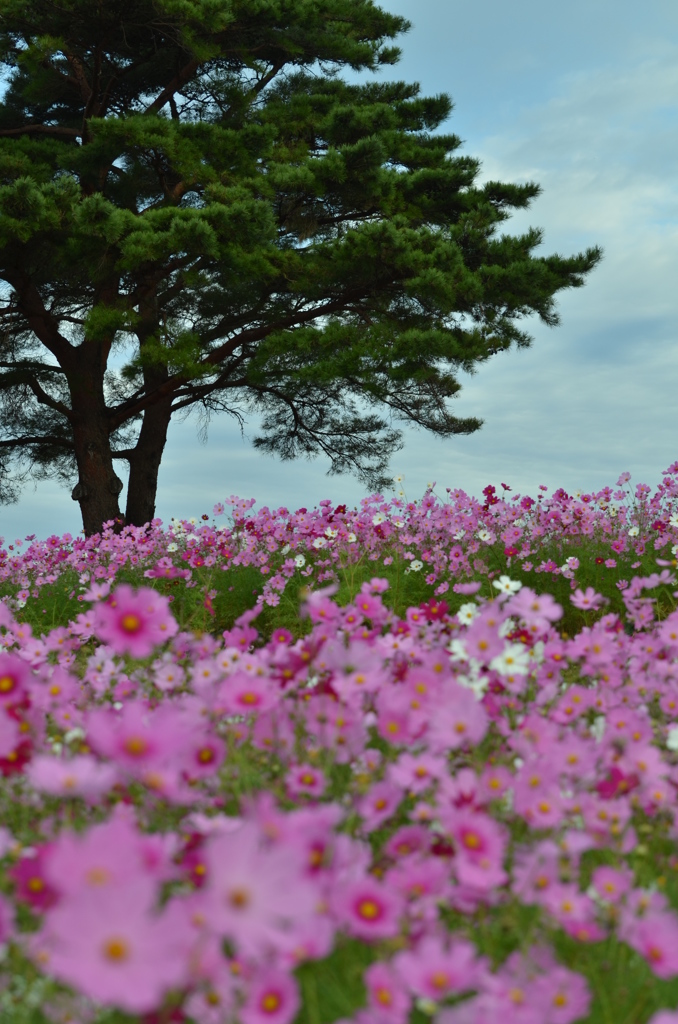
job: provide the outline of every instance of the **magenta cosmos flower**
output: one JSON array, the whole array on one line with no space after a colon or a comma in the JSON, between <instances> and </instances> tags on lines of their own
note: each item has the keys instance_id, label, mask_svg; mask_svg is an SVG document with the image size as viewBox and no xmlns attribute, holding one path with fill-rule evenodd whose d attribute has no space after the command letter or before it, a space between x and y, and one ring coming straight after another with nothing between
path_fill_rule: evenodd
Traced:
<instances>
[{"instance_id":1,"label":"magenta cosmos flower","mask_svg":"<svg viewBox=\"0 0 678 1024\"><path fill-rule=\"evenodd\" d=\"M247 998L239 1014L242 1024L290 1024L297 1014L300 1004L300 999L296 981L290 974L273 967L267 967L261 971L249 987Z\"/></svg>"},{"instance_id":2,"label":"magenta cosmos flower","mask_svg":"<svg viewBox=\"0 0 678 1024\"><path fill-rule=\"evenodd\" d=\"M178 626L170 612L168 599L147 588L141 588L135 592L129 585L121 585L115 590L107 601L98 604L95 609L95 631L100 640L110 646L115 653L128 654L134 657L146 657L154 651L155 647L176 634Z\"/></svg>"},{"instance_id":3,"label":"magenta cosmos flower","mask_svg":"<svg viewBox=\"0 0 678 1024\"><path fill-rule=\"evenodd\" d=\"M332 908L337 919L347 930L350 934L368 941L394 937L398 934L401 915L404 909L404 903L401 896L387 888L373 877L366 875L361 880L350 881L331 897Z\"/></svg>"}]
</instances>

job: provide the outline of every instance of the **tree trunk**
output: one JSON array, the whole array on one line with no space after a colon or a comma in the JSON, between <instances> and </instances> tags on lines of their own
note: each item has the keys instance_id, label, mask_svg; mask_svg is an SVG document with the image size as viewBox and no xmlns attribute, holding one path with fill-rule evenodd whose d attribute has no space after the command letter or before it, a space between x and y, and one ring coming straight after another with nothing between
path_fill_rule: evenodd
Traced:
<instances>
[{"instance_id":1,"label":"tree trunk","mask_svg":"<svg viewBox=\"0 0 678 1024\"><path fill-rule=\"evenodd\" d=\"M126 523L141 527L155 518L155 510L158 480L158 473L165 445L171 416L171 396L145 410L138 440L133 452L129 457L130 472L127 496Z\"/></svg>"},{"instance_id":2,"label":"tree trunk","mask_svg":"<svg viewBox=\"0 0 678 1024\"><path fill-rule=\"evenodd\" d=\"M103 371L99 346L85 342L78 347L78 361L77 370L68 375L73 415L72 423L74 446L79 478L71 496L79 502L85 534L89 536L101 532L106 521L121 520L118 497L123 485L114 470L110 441L108 418L103 387Z\"/></svg>"}]
</instances>

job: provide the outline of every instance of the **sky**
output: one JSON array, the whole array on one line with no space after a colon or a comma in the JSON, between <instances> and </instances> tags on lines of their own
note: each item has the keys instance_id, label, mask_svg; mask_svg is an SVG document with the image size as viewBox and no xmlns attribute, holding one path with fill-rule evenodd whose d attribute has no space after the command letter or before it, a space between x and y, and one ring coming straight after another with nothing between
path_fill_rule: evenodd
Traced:
<instances>
[{"instance_id":1,"label":"sky","mask_svg":"<svg viewBox=\"0 0 678 1024\"><path fill-rule=\"evenodd\" d=\"M498 354L469 375L461 375L462 390L452 404L454 415L482 417L484 425L476 434L442 440L415 428L404 429L405 446L390 462L409 500L420 499L430 482L442 498L448 486L478 495L487 484L507 483L515 492L533 494L540 484L590 492L615 483L622 471L631 471L633 481L657 485L663 470L678 459L678 10L673 0L569 0L568 4L521 0L382 0L381 7L410 19L413 28L399 40L404 56L387 77L420 82L423 94L449 93L456 106L444 129L462 136L462 151L482 161L481 180L537 181L544 191L528 210L512 217L503 228L513 234L535 225L545 232L541 252L568 255L601 244L606 256L582 289L559 293L560 326L523 322L534 338L531 349ZM197 418L172 422L160 474L156 515L164 521L210 513L214 504L231 495L256 499L256 507L314 507L322 497L356 506L367 491L353 476L327 476L328 460L282 462L253 450L250 440L258 434L258 418L248 420L243 434L229 417L212 420L206 444L199 441ZM28 484L16 505L0 507L0 534L6 539L81 531L79 507L57 483Z\"/></svg>"}]
</instances>

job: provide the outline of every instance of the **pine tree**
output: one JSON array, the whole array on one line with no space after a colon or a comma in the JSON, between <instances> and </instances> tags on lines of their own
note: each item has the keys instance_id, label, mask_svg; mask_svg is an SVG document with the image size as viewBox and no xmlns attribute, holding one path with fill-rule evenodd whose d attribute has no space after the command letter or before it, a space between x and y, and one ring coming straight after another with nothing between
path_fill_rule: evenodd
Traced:
<instances>
[{"instance_id":1,"label":"pine tree","mask_svg":"<svg viewBox=\"0 0 678 1024\"><path fill-rule=\"evenodd\" d=\"M497 233L500 224L539 195L537 184L477 184L479 161L459 153L460 139L438 131L451 113L448 96L421 97L417 85L346 72L378 72L399 59L393 40L409 25L365 0L0 0L0 57L7 86L0 107L0 279L4 283L0 338L0 500L15 501L26 478L55 477L73 487L87 535L120 516L116 459L130 463L126 521L140 525L154 517L158 472L172 414L197 407L205 424L213 413L262 413L262 434L253 444L284 459L325 454L332 472L354 471L368 487L383 486L390 455L403 443L393 421L414 423L443 436L473 432L482 422L453 416L447 403L460 390L455 374L504 349L531 341L518 322L534 312L547 324L557 324L554 296L563 288L580 286L601 255L597 248L569 258L533 255L542 238L537 229L515 237Z\"/></svg>"}]
</instances>

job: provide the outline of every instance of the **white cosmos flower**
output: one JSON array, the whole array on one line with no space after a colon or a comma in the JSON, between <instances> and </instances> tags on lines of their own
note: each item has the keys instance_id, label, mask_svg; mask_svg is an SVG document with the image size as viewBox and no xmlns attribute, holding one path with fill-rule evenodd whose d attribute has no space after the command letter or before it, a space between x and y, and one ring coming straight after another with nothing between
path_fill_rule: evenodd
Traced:
<instances>
[{"instance_id":1,"label":"white cosmos flower","mask_svg":"<svg viewBox=\"0 0 678 1024\"><path fill-rule=\"evenodd\" d=\"M470 675L455 675L455 681L461 685L471 690L479 701L481 700L485 693L488 683L488 678L479 673Z\"/></svg>"},{"instance_id":2,"label":"white cosmos flower","mask_svg":"<svg viewBox=\"0 0 678 1024\"><path fill-rule=\"evenodd\" d=\"M306 563L305 555L301 554L294 557L295 565L299 568L303 567Z\"/></svg>"},{"instance_id":3,"label":"white cosmos flower","mask_svg":"<svg viewBox=\"0 0 678 1024\"><path fill-rule=\"evenodd\" d=\"M285 544L281 550L281 552L283 555L288 553L290 549L290 545L289 544Z\"/></svg>"},{"instance_id":4,"label":"white cosmos flower","mask_svg":"<svg viewBox=\"0 0 678 1024\"><path fill-rule=\"evenodd\" d=\"M326 539L322 537L318 537L313 540L312 545L314 548L319 549L325 547L327 543Z\"/></svg>"},{"instance_id":5,"label":"white cosmos flower","mask_svg":"<svg viewBox=\"0 0 678 1024\"><path fill-rule=\"evenodd\" d=\"M529 669L530 655L523 645L511 643L505 646L504 651L490 661L490 667L502 675L526 675Z\"/></svg>"},{"instance_id":6,"label":"white cosmos flower","mask_svg":"<svg viewBox=\"0 0 678 1024\"><path fill-rule=\"evenodd\" d=\"M402 529L405 525L404 521L400 520L393 520L394 524L398 529Z\"/></svg>"},{"instance_id":7,"label":"white cosmos flower","mask_svg":"<svg viewBox=\"0 0 678 1024\"><path fill-rule=\"evenodd\" d=\"M174 552L178 550L178 546L176 543L172 542L167 545L167 551L170 552Z\"/></svg>"},{"instance_id":8,"label":"white cosmos flower","mask_svg":"<svg viewBox=\"0 0 678 1024\"><path fill-rule=\"evenodd\" d=\"M669 519L669 524L674 527L678 527L678 512L673 512Z\"/></svg>"},{"instance_id":9,"label":"white cosmos flower","mask_svg":"<svg viewBox=\"0 0 678 1024\"><path fill-rule=\"evenodd\" d=\"M668 749L672 751L678 751L678 726L674 726L668 730L667 738L666 743Z\"/></svg>"},{"instance_id":10,"label":"white cosmos flower","mask_svg":"<svg viewBox=\"0 0 678 1024\"><path fill-rule=\"evenodd\" d=\"M477 538L483 542L489 542L492 538L492 534L488 531L484 529L480 529L477 534Z\"/></svg>"},{"instance_id":11,"label":"white cosmos flower","mask_svg":"<svg viewBox=\"0 0 678 1024\"><path fill-rule=\"evenodd\" d=\"M457 613L457 618L460 623L468 625L474 620L477 615L479 610L477 605L473 602L469 602L462 605Z\"/></svg>"},{"instance_id":12,"label":"white cosmos flower","mask_svg":"<svg viewBox=\"0 0 678 1024\"><path fill-rule=\"evenodd\" d=\"M349 543L355 543L357 539L356 534L353 532L349 532L347 536L347 539Z\"/></svg>"},{"instance_id":13,"label":"white cosmos flower","mask_svg":"<svg viewBox=\"0 0 678 1024\"><path fill-rule=\"evenodd\" d=\"M380 513L376 513L372 518L372 525L379 525L385 521L386 517Z\"/></svg>"},{"instance_id":14,"label":"white cosmos flower","mask_svg":"<svg viewBox=\"0 0 678 1024\"><path fill-rule=\"evenodd\" d=\"M455 638L451 640L446 649L450 654L451 661L465 661L469 660L467 652L463 640Z\"/></svg>"},{"instance_id":15,"label":"white cosmos flower","mask_svg":"<svg viewBox=\"0 0 678 1024\"><path fill-rule=\"evenodd\" d=\"M460 529L453 535L453 539L456 540L461 540L465 536L466 532L464 529Z\"/></svg>"},{"instance_id":16,"label":"white cosmos flower","mask_svg":"<svg viewBox=\"0 0 678 1024\"><path fill-rule=\"evenodd\" d=\"M423 567L423 562L419 560L415 559L409 563L410 565L408 571L412 571L419 572Z\"/></svg>"},{"instance_id":17,"label":"white cosmos flower","mask_svg":"<svg viewBox=\"0 0 678 1024\"><path fill-rule=\"evenodd\" d=\"M501 575L498 580L493 580L493 587L509 595L514 594L522 588L522 582L512 580L506 575Z\"/></svg>"},{"instance_id":18,"label":"white cosmos flower","mask_svg":"<svg viewBox=\"0 0 678 1024\"><path fill-rule=\"evenodd\" d=\"M393 480L395 483L399 483L403 482L405 478L403 474L399 474L395 476L394 475Z\"/></svg>"},{"instance_id":19,"label":"white cosmos flower","mask_svg":"<svg viewBox=\"0 0 678 1024\"><path fill-rule=\"evenodd\" d=\"M628 531L628 535L633 537L638 536L639 532L639 528L636 526L631 526Z\"/></svg>"},{"instance_id":20,"label":"white cosmos flower","mask_svg":"<svg viewBox=\"0 0 678 1024\"><path fill-rule=\"evenodd\" d=\"M336 537L338 533L338 530L330 527L328 527L325 532L325 536L332 539Z\"/></svg>"}]
</instances>

